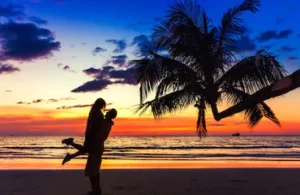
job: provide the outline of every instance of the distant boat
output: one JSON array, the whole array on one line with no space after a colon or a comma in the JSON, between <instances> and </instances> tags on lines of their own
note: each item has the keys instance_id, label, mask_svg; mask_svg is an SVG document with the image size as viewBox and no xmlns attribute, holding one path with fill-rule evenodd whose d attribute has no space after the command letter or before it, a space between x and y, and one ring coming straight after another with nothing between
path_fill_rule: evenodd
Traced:
<instances>
[{"instance_id":1,"label":"distant boat","mask_svg":"<svg viewBox=\"0 0 300 195\"><path fill-rule=\"evenodd\" d=\"M234 133L236 134L232 134L232 136L240 136L240 134L238 133Z\"/></svg>"}]
</instances>

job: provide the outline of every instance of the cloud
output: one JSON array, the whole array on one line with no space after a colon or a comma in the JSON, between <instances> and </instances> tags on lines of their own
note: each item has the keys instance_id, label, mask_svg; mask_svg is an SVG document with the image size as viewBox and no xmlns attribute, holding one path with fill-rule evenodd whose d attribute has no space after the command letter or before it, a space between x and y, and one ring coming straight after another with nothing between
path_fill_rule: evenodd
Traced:
<instances>
[{"instance_id":1,"label":"cloud","mask_svg":"<svg viewBox=\"0 0 300 195\"><path fill-rule=\"evenodd\" d=\"M74 98L69 97L67 98L53 99L55 98L49 99L46 101L49 103L55 103L60 101L64 101L75 100Z\"/></svg>"},{"instance_id":2,"label":"cloud","mask_svg":"<svg viewBox=\"0 0 300 195\"><path fill-rule=\"evenodd\" d=\"M124 52L125 48L126 50L127 45L126 41L123 39L124 40L109 39L111 40L106 40L107 43L111 43L115 45L116 47L116 49L112 52L116 53L119 53Z\"/></svg>"},{"instance_id":3,"label":"cloud","mask_svg":"<svg viewBox=\"0 0 300 195\"><path fill-rule=\"evenodd\" d=\"M76 100L76 99L71 97L68 97L64 98L60 98L59 100L69 101L70 100Z\"/></svg>"},{"instance_id":4,"label":"cloud","mask_svg":"<svg viewBox=\"0 0 300 195\"><path fill-rule=\"evenodd\" d=\"M126 61L128 57L127 55L120 55L116 56L112 56L111 59L106 62L106 65L113 64L113 65L117 65L119 67L125 67L126 65Z\"/></svg>"},{"instance_id":5,"label":"cloud","mask_svg":"<svg viewBox=\"0 0 300 195\"><path fill-rule=\"evenodd\" d=\"M6 90L3 92L10 93L13 91L11 90Z\"/></svg>"},{"instance_id":6,"label":"cloud","mask_svg":"<svg viewBox=\"0 0 300 195\"><path fill-rule=\"evenodd\" d=\"M42 99L37 99L35 100L31 101L33 102L24 102L22 101L16 103L18 104L28 104L26 105L34 104L38 104L44 102L44 100Z\"/></svg>"},{"instance_id":7,"label":"cloud","mask_svg":"<svg viewBox=\"0 0 300 195\"><path fill-rule=\"evenodd\" d=\"M134 73L134 68L130 68L122 70L118 70L111 66L106 66L100 69L90 68L82 71L86 74L95 78L93 81L90 81L75 89L71 91L74 92L93 92L100 91L105 89L110 85L119 84L123 84L136 85L137 83Z\"/></svg>"},{"instance_id":8,"label":"cloud","mask_svg":"<svg viewBox=\"0 0 300 195\"><path fill-rule=\"evenodd\" d=\"M299 59L299 58L294 56L290 56L288 59L288 61L294 61Z\"/></svg>"},{"instance_id":9,"label":"cloud","mask_svg":"<svg viewBox=\"0 0 300 195\"><path fill-rule=\"evenodd\" d=\"M6 64L0 64L0 75L3 74L9 74L20 71L20 69L16 67L12 66L14 65Z\"/></svg>"},{"instance_id":10,"label":"cloud","mask_svg":"<svg viewBox=\"0 0 300 195\"><path fill-rule=\"evenodd\" d=\"M63 67L63 70L70 70L70 67L67 65Z\"/></svg>"},{"instance_id":11,"label":"cloud","mask_svg":"<svg viewBox=\"0 0 300 195\"><path fill-rule=\"evenodd\" d=\"M29 16L31 17L28 17L28 20L36 24L43 25L47 24L49 22L46 20L42 19L38 17L33 16Z\"/></svg>"},{"instance_id":12,"label":"cloud","mask_svg":"<svg viewBox=\"0 0 300 195\"><path fill-rule=\"evenodd\" d=\"M293 48L287 45L283 46L277 50L279 51L277 52L284 53L288 53L293 51L297 49L295 48Z\"/></svg>"},{"instance_id":13,"label":"cloud","mask_svg":"<svg viewBox=\"0 0 300 195\"><path fill-rule=\"evenodd\" d=\"M17 104L30 104L32 103L26 102L19 101L21 102L17 102Z\"/></svg>"},{"instance_id":14,"label":"cloud","mask_svg":"<svg viewBox=\"0 0 300 195\"><path fill-rule=\"evenodd\" d=\"M148 48L154 49L154 45L150 38L146 35L145 34L141 34L141 35L134 37L132 42L131 45L132 46L136 46L136 51L133 53L137 56L139 56L148 51ZM155 50L157 51L157 52L163 55L168 52L168 49L163 47L162 47Z\"/></svg>"},{"instance_id":15,"label":"cloud","mask_svg":"<svg viewBox=\"0 0 300 195\"><path fill-rule=\"evenodd\" d=\"M16 103L19 104L30 104L28 105L33 104L44 103L42 102L47 103L56 103L60 101L64 101L75 100L74 98L68 97L66 98L58 98L60 99L52 98L47 100L41 99L37 99L30 102L26 102L22 101Z\"/></svg>"},{"instance_id":16,"label":"cloud","mask_svg":"<svg viewBox=\"0 0 300 195\"><path fill-rule=\"evenodd\" d=\"M70 66L68 65L64 65L61 63L60 63L56 66L63 69L61 70L67 71L72 73L76 73L76 71L72 70Z\"/></svg>"},{"instance_id":17,"label":"cloud","mask_svg":"<svg viewBox=\"0 0 300 195\"><path fill-rule=\"evenodd\" d=\"M73 73L75 73L75 71L71 69L69 65L65 65L63 68L63 70Z\"/></svg>"},{"instance_id":18,"label":"cloud","mask_svg":"<svg viewBox=\"0 0 300 195\"><path fill-rule=\"evenodd\" d=\"M0 18L2 17L10 19L23 19L25 16L24 10L25 10L24 6L12 4L8 4L10 5L2 6L0 4Z\"/></svg>"},{"instance_id":19,"label":"cloud","mask_svg":"<svg viewBox=\"0 0 300 195\"><path fill-rule=\"evenodd\" d=\"M90 68L82 71L84 72L84 73L90 76L93 76L94 77L100 74L101 73L101 69Z\"/></svg>"},{"instance_id":20,"label":"cloud","mask_svg":"<svg viewBox=\"0 0 300 195\"><path fill-rule=\"evenodd\" d=\"M264 42L274 39L276 40L288 38L293 32L292 30L288 29L284 30L278 32L274 30L269 30L261 33L257 38L258 41L260 42Z\"/></svg>"},{"instance_id":21,"label":"cloud","mask_svg":"<svg viewBox=\"0 0 300 195\"><path fill-rule=\"evenodd\" d=\"M256 42L252 40L248 37L250 36L245 36L241 37L241 39L237 41L235 46L239 53L240 52L249 52L253 51L257 49L257 47L255 43Z\"/></svg>"},{"instance_id":22,"label":"cloud","mask_svg":"<svg viewBox=\"0 0 300 195\"><path fill-rule=\"evenodd\" d=\"M53 103L58 102L60 100L54 99L49 99L48 102Z\"/></svg>"},{"instance_id":23,"label":"cloud","mask_svg":"<svg viewBox=\"0 0 300 195\"><path fill-rule=\"evenodd\" d=\"M103 79L104 80L97 79L96 80L90 81L85 83L79 87L71 91L72 92L76 93L83 92L95 92L100 91L107 88L107 86L113 83L112 81Z\"/></svg>"},{"instance_id":24,"label":"cloud","mask_svg":"<svg viewBox=\"0 0 300 195\"><path fill-rule=\"evenodd\" d=\"M92 53L94 56L100 53L108 51L105 49L100 47L96 47L92 52Z\"/></svg>"},{"instance_id":25,"label":"cloud","mask_svg":"<svg viewBox=\"0 0 300 195\"><path fill-rule=\"evenodd\" d=\"M44 101L43 99L36 99L38 100L33 100L32 103L36 103L34 104L40 103Z\"/></svg>"},{"instance_id":26,"label":"cloud","mask_svg":"<svg viewBox=\"0 0 300 195\"><path fill-rule=\"evenodd\" d=\"M118 79L119 80L115 81L116 85L118 83L134 85L138 84L137 83L137 81L134 75L134 72L132 68L124 70L112 70L110 73L110 78L114 79Z\"/></svg>"},{"instance_id":27,"label":"cloud","mask_svg":"<svg viewBox=\"0 0 300 195\"><path fill-rule=\"evenodd\" d=\"M67 106L62 106L57 108L57 109L61 109L65 110L66 109L81 108L91 107L92 105L93 104L89 104L87 105L81 105Z\"/></svg>"},{"instance_id":28,"label":"cloud","mask_svg":"<svg viewBox=\"0 0 300 195\"><path fill-rule=\"evenodd\" d=\"M294 32L292 30L288 29L286 30L280 31L275 38L276 39L282 39L287 38Z\"/></svg>"},{"instance_id":29,"label":"cloud","mask_svg":"<svg viewBox=\"0 0 300 195\"><path fill-rule=\"evenodd\" d=\"M142 54L144 50L148 47L151 47L152 44L151 43L149 37L143 34L138 36L137 36L133 38L133 40L131 44L132 46L136 46L137 48L137 49L134 54L137 55L138 55Z\"/></svg>"},{"instance_id":30,"label":"cloud","mask_svg":"<svg viewBox=\"0 0 300 195\"><path fill-rule=\"evenodd\" d=\"M0 59L5 60L13 60L30 61L36 59L45 58L53 55L53 51L60 50L60 42L55 41L54 35L50 30L36 26L35 24L29 23L20 23L10 22L8 23L0 24L0 45L1 43Z\"/></svg>"}]
</instances>

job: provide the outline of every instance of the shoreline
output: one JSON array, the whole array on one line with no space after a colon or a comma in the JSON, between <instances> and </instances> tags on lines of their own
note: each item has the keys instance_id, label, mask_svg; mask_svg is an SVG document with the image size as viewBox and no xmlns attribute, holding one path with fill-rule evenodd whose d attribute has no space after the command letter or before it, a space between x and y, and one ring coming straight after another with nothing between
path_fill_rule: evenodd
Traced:
<instances>
[{"instance_id":1,"label":"shoreline","mask_svg":"<svg viewBox=\"0 0 300 195\"><path fill-rule=\"evenodd\" d=\"M300 168L300 161L251 161L247 160L233 161L220 161L222 160L214 161L210 160L204 161L194 161L180 160L174 161L152 160L103 160L102 169L114 170L131 169L147 170L154 169L186 169L184 170L193 169L252 169L259 168L266 169L270 168L277 169L281 169ZM0 159L0 170L55 170L81 170L85 168L86 160L82 159L75 159L65 165L61 165L62 159L20 159L16 160L10 159Z\"/></svg>"}]
</instances>

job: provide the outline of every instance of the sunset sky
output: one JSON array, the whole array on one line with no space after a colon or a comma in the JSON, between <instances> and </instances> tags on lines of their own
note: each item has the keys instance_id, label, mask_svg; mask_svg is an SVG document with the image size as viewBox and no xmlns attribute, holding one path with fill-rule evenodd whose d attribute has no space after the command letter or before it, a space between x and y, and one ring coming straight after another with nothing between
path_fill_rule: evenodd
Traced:
<instances>
[{"instance_id":1,"label":"sunset sky","mask_svg":"<svg viewBox=\"0 0 300 195\"><path fill-rule=\"evenodd\" d=\"M0 135L83 135L86 119L90 105L100 96L110 103L109 108L115 107L120 113L113 131L113 135L195 135L195 127L197 111L192 107L180 113L169 115L156 122L151 115L139 116L133 113L134 106L139 103L139 91L127 69L131 67L128 60L137 59L136 52L141 44L147 40L152 28L165 13L172 0L109 0L1 0L0 7ZM241 57L254 54L258 50L263 48L275 55L290 73L300 68L299 46L300 42L300 27L298 23L300 16L300 5L299 0L263 0L259 13L253 14L248 13L244 15L245 21L249 29L249 33L240 40L240 48L244 51ZM265 119L254 129L250 130L240 114L218 122L214 121L210 112L208 114L208 129L210 135L229 135L236 132L247 134L300 134L299 102L300 90L298 89L284 96L267 102L275 112L282 124L282 129ZM214 25L219 25L223 13L229 8L239 4L243 0L198 0L213 21ZM100 73L104 75L102 80L96 82L94 76ZM227 105L220 105L220 110L224 110Z\"/></svg>"}]
</instances>

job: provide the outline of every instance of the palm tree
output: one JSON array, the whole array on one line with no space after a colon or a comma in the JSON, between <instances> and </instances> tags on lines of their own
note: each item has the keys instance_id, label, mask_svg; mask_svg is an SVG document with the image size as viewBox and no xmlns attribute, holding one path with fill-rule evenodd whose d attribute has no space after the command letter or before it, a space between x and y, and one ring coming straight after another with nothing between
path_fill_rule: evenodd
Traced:
<instances>
[{"instance_id":1,"label":"palm tree","mask_svg":"<svg viewBox=\"0 0 300 195\"><path fill-rule=\"evenodd\" d=\"M266 117L279 126L279 121L272 110L264 101L268 99L282 95L300 86L300 70L288 76L284 67L277 61L275 57L263 50L257 51L255 55L239 60L235 57L238 52L237 42L247 32L240 14L247 12L257 12L260 5L260 0L245 0L242 4L227 11L223 16L220 27L213 26L204 9L194 0L183 0L170 7L165 18L155 27L151 39L151 44L145 45L141 51L142 58L134 61L137 80L140 85L140 103L137 110L141 115L149 108L156 119L167 113L171 113L194 105L198 109L197 130L199 137L206 135L207 131L205 116L207 108L211 109L215 120L217 121L243 111L250 127L255 127L262 118ZM218 111L217 104L228 102L232 106L222 112ZM146 101L150 92L155 92L155 98L150 101Z\"/></svg>"}]
</instances>

